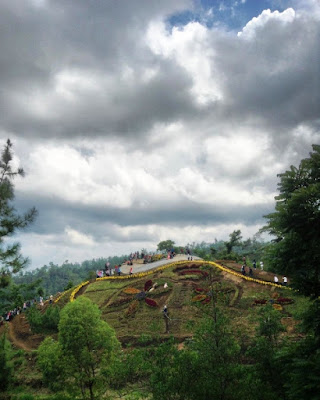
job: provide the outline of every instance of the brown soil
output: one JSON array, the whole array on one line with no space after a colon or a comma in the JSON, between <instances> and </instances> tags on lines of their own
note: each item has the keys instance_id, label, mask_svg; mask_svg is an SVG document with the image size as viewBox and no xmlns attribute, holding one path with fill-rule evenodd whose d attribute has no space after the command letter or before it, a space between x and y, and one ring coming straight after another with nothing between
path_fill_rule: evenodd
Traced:
<instances>
[{"instance_id":1,"label":"brown soil","mask_svg":"<svg viewBox=\"0 0 320 400\"><path fill-rule=\"evenodd\" d=\"M7 323L6 324L8 334L8 338L12 344L15 348L22 349L29 352L38 348L38 347L44 338L44 335L34 334L31 332L30 327L24 313L19 315L15 316L13 320ZM5 326L0 328L0 333L4 332Z\"/></svg>"}]
</instances>

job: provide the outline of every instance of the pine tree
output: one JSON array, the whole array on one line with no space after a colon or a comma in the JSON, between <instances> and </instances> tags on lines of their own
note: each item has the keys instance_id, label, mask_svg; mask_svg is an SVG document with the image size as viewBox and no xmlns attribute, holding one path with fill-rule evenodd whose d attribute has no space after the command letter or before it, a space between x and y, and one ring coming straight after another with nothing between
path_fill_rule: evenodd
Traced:
<instances>
[{"instance_id":1,"label":"pine tree","mask_svg":"<svg viewBox=\"0 0 320 400\"><path fill-rule=\"evenodd\" d=\"M28 259L23 257L20 252L20 243L5 243L5 240L13 236L16 231L24 228L30 224L35 219L37 212L35 208L32 208L23 215L19 215L13 205L14 193L13 179L17 176L24 177L24 172L22 168L15 170L12 169L12 144L8 138L8 140L2 152L0 160L0 287L4 287L9 285L12 273L16 273L27 264Z\"/></svg>"}]
</instances>

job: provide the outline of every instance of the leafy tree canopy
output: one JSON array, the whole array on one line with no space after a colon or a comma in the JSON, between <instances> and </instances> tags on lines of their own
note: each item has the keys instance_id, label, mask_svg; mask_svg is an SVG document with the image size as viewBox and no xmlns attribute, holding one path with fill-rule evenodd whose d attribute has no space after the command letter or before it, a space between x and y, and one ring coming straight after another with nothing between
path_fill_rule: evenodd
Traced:
<instances>
[{"instance_id":1,"label":"leafy tree canopy","mask_svg":"<svg viewBox=\"0 0 320 400\"><path fill-rule=\"evenodd\" d=\"M291 166L289 170L279 175L280 181L278 185L279 194L276 198L275 212L266 216L268 223L263 229L275 237L274 243L269 250L269 265L275 270L291 276L293 285L302 293L315 298L320 295L320 176L320 145L314 145L309 158L303 159L298 167Z\"/></svg>"},{"instance_id":2,"label":"leafy tree canopy","mask_svg":"<svg viewBox=\"0 0 320 400\"><path fill-rule=\"evenodd\" d=\"M229 236L230 240L226 242L225 243L225 244L227 248L227 252L230 253L232 252L233 247L241 244L241 238L242 240L241 231L239 230L234 230Z\"/></svg>"},{"instance_id":3,"label":"leafy tree canopy","mask_svg":"<svg viewBox=\"0 0 320 400\"><path fill-rule=\"evenodd\" d=\"M93 304L88 298L81 297L75 301L67 304L61 312L61 316L58 328L59 332L58 343L48 339L39 347L39 364L43 371L44 376L44 380L48 383L57 378L65 382L67 386L76 390L80 389L83 399L88 399L93 400L97 398L97 394L100 390L104 392L107 381L108 369L112 364L115 355L121 347L116 337L114 331L105 321L101 320L101 313L97 305Z\"/></svg>"},{"instance_id":4,"label":"leafy tree canopy","mask_svg":"<svg viewBox=\"0 0 320 400\"><path fill-rule=\"evenodd\" d=\"M171 250L173 247L175 243L174 241L170 240L164 240L166 241L162 241L157 245L157 249L160 251L167 250Z\"/></svg>"}]
</instances>

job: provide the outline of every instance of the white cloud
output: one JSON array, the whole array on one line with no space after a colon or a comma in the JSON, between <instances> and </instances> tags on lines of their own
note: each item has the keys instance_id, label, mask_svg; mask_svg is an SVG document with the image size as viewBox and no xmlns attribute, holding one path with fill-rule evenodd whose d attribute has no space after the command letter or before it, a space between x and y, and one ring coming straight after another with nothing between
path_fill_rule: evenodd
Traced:
<instances>
[{"instance_id":1,"label":"white cloud","mask_svg":"<svg viewBox=\"0 0 320 400\"><path fill-rule=\"evenodd\" d=\"M247 23L245 27L238 34L238 36L247 39L252 39L257 34L257 30L261 29L263 27L268 23L272 21L272 22L283 23L283 24L290 23L295 19L295 9L289 8L282 12L277 11L277 10L273 12L269 9L265 10L257 17L255 17Z\"/></svg>"},{"instance_id":2,"label":"white cloud","mask_svg":"<svg viewBox=\"0 0 320 400\"><path fill-rule=\"evenodd\" d=\"M219 85L214 76L214 72L212 68L211 60L214 55L214 49L208 43L208 29L204 26L197 22L191 22L182 28L173 27L170 33L168 32L164 23L160 21L150 23L147 33L146 43L156 55L173 59L183 68L187 71L193 81L192 92L199 104L205 104L212 101L221 99L222 95Z\"/></svg>"},{"instance_id":3,"label":"white cloud","mask_svg":"<svg viewBox=\"0 0 320 400\"><path fill-rule=\"evenodd\" d=\"M91 246L95 243L90 235L87 235L76 230L71 228L72 227L67 226L65 229L65 232L68 240L73 244L78 245Z\"/></svg>"}]
</instances>

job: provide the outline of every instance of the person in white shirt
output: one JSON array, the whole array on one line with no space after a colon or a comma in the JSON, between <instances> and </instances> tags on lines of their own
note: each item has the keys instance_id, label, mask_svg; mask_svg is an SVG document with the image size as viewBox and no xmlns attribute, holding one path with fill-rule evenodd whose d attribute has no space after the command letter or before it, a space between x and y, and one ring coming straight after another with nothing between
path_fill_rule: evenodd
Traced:
<instances>
[{"instance_id":1,"label":"person in white shirt","mask_svg":"<svg viewBox=\"0 0 320 400\"><path fill-rule=\"evenodd\" d=\"M283 279L283 285L286 286L287 286L287 283L288 281L286 276L284 276Z\"/></svg>"},{"instance_id":2,"label":"person in white shirt","mask_svg":"<svg viewBox=\"0 0 320 400\"><path fill-rule=\"evenodd\" d=\"M278 284L279 281L277 276L274 276L274 283Z\"/></svg>"}]
</instances>

